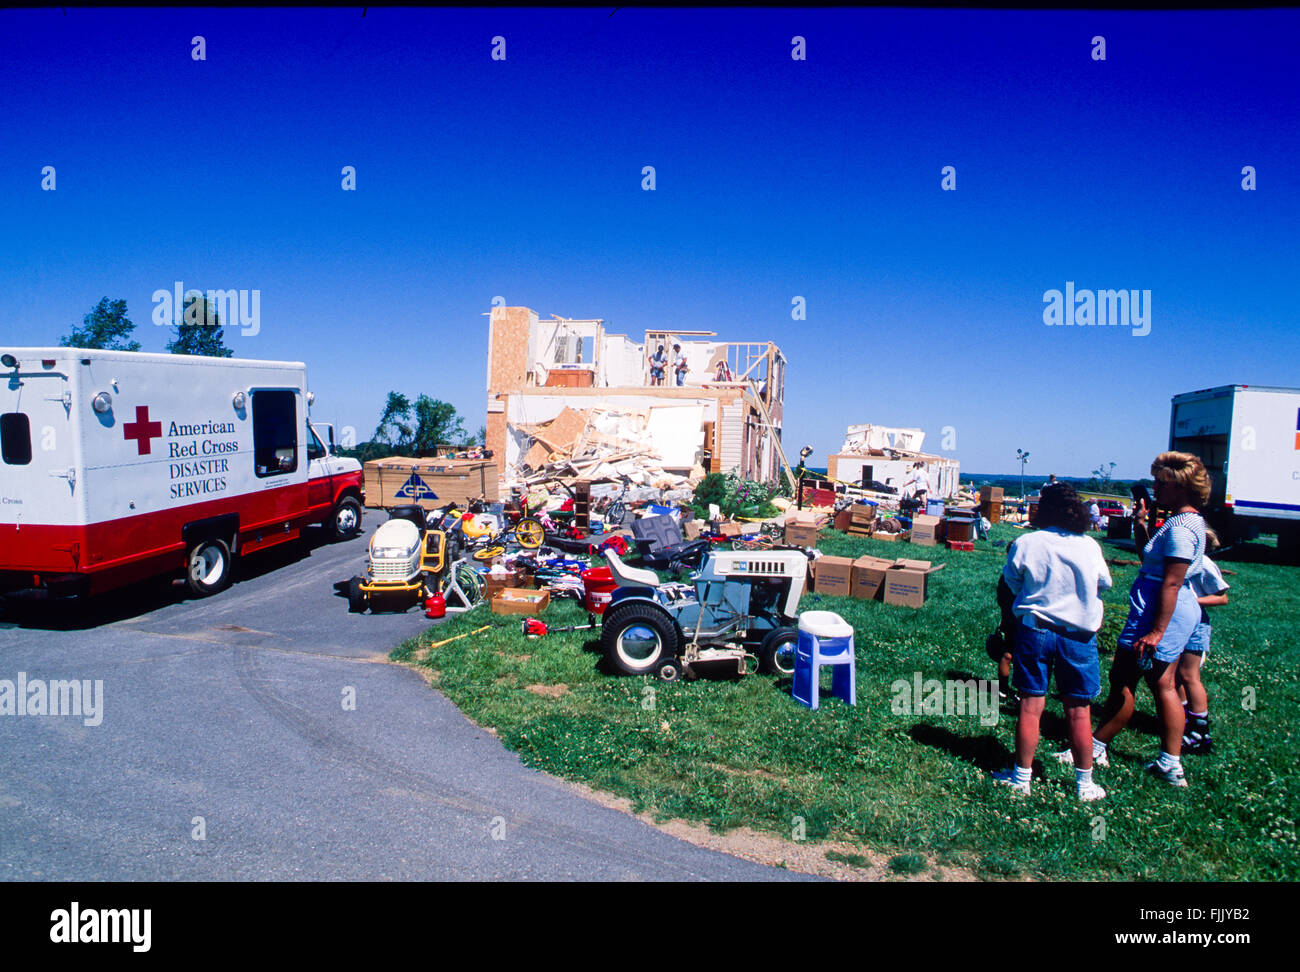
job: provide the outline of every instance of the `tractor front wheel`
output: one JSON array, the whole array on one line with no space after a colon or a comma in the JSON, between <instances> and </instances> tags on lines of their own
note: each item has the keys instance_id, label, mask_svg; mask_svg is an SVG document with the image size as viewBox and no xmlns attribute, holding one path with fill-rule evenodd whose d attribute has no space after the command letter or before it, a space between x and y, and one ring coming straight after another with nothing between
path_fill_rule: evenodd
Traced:
<instances>
[{"instance_id":1,"label":"tractor front wheel","mask_svg":"<svg viewBox=\"0 0 1300 972\"><path fill-rule=\"evenodd\" d=\"M656 672L666 660L677 657L679 642L675 623L668 612L654 604L639 601L619 605L606 612L602 625L601 643L607 662L618 671L631 675L642 675Z\"/></svg>"},{"instance_id":2,"label":"tractor front wheel","mask_svg":"<svg viewBox=\"0 0 1300 972\"><path fill-rule=\"evenodd\" d=\"M795 668L795 657L798 641L798 630L790 628L779 628L772 631L764 638L758 653L761 672L785 676L793 675Z\"/></svg>"}]
</instances>

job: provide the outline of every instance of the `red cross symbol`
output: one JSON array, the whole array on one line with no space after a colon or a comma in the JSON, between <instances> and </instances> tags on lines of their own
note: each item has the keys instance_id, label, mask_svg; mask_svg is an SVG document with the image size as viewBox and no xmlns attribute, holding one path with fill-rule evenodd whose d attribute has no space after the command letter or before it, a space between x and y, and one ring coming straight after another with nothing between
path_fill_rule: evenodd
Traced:
<instances>
[{"instance_id":1,"label":"red cross symbol","mask_svg":"<svg viewBox=\"0 0 1300 972\"><path fill-rule=\"evenodd\" d=\"M136 440L139 455L151 454L151 439L162 435L161 423L157 421L149 422L148 406L136 406L136 421L131 423L125 423L123 427L125 440Z\"/></svg>"}]
</instances>

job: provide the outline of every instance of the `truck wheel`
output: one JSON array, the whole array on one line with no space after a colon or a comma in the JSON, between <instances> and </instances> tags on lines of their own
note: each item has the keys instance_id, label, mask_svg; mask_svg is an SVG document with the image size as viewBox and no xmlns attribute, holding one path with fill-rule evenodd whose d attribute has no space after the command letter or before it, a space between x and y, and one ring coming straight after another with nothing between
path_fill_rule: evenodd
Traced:
<instances>
[{"instance_id":1,"label":"truck wheel","mask_svg":"<svg viewBox=\"0 0 1300 972\"><path fill-rule=\"evenodd\" d=\"M762 642L758 653L760 665L759 670L764 673L785 676L793 675L795 668L795 654L798 642L798 631L790 628L780 628L769 632Z\"/></svg>"},{"instance_id":2,"label":"truck wheel","mask_svg":"<svg viewBox=\"0 0 1300 972\"><path fill-rule=\"evenodd\" d=\"M676 657L679 647L675 623L670 615L660 607L646 602L632 602L620 606L606 613L602 626L601 643L607 662L620 672L631 675L641 675L655 672L668 659Z\"/></svg>"},{"instance_id":3,"label":"truck wheel","mask_svg":"<svg viewBox=\"0 0 1300 972\"><path fill-rule=\"evenodd\" d=\"M349 580L347 590L350 613L364 613L367 605L367 597L360 587L364 580L359 576L354 576Z\"/></svg>"},{"instance_id":4,"label":"truck wheel","mask_svg":"<svg viewBox=\"0 0 1300 972\"><path fill-rule=\"evenodd\" d=\"M189 589L198 596L207 596L216 593L228 585L231 577L232 557L228 546L223 540L213 539L199 542L190 551L187 562L186 578Z\"/></svg>"},{"instance_id":5,"label":"truck wheel","mask_svg":"<svg viewBox=\"0 0 1300 972\"><path fill-rule=\"evenodd\" d=\"M361 531L362 513L361 503L354 497L348 496L341 499L334 509L328 524L328 528L332 539L336 540L346 540L354 537Z\"/></svg>"}]
</instances>

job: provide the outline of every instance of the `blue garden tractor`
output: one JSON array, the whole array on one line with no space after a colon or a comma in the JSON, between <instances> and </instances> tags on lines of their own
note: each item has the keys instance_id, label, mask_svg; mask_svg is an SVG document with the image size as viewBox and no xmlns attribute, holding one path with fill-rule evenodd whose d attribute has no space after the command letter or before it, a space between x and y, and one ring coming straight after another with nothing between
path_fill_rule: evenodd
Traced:
<instances>
[{"instance_id":1,"label":"blue garden tractor","mask_svg":"<svg viewBox=\"0 0 1300 972\"><path fill-rule=\"evenodd\" d=\"M689 583L663 582L654 571L629 567L613 551L605 554L617 587L603 617L601 643L608 665L624 674L656 674L666 682L699 672L697 666L733 666L738 675L758 671L788 675L793 673L798 610L808 571L808 555L800 549L755 551L709 551Z\"/></svg>"}]
</instances>

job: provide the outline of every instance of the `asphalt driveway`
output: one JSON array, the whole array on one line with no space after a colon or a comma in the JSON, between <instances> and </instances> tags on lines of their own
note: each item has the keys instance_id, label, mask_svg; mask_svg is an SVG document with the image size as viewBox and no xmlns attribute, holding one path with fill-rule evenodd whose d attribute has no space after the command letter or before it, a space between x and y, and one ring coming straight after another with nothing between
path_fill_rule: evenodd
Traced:
<instances>
[{"instance_id":1,"label":"asphalt driveway","mask_svg":"<svg viewBox=\"0 0 1300 972\"><path fill-rule=\"evenodd\" d=\"M404 614L352 616L332 585L359 571L366 539L330 545L316 536L301 547L250 559L232 587L211 599L189 599L180 587L147 586L72 610L65 605L10 603L0 615L0 678L103 680L102 723L89 727L78 716L0 715L0 878L11 880L763 880L799 877L678 841L626 815L588 801L557 780L525 767L490 734L475 727L413 671L385 663L391 647L430 624L416 608ZM367 513L367 536L384 516Z\"/></svg>"}]
</instances>

